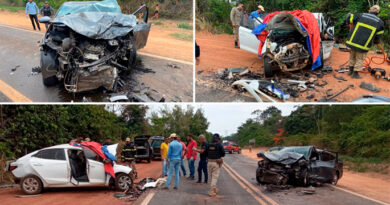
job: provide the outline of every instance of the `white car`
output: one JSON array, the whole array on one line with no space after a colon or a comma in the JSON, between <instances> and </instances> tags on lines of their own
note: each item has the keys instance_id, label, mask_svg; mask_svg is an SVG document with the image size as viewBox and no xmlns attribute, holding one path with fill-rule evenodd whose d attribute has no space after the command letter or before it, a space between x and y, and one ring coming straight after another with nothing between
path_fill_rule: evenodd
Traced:
<instances>
[{"instance_id":1,"label":"white car","mask_svg":"<svg viewBox=\"0 0 390 205\"><path fill-rule=\"evenodd\" d=\"M261 52L264 68L265 77L272 77L273 73L274 67L278 67L283 71L293 71L302 69L311 65L311 58L305 44L306 41L303 35L308 35L294 22L292 15L282 13L274 16L272 20L268 22L273 24L266 27L271 30L267 37ZM260 42L254 34L252 34L252 30L264 20L260 18L254 19L248 18L246 26L239 26L239 32L240 48L251 53L258 54L258 49ZM328 59L334 44L334 27L329 24L325 19L322 13L313 13L318 22L321 39L321 50L320 54L322 65L324 60Z\"/></svg>"},{"instance_id":2,"label":"white car","mask_svg":"<svg viewBox=\"0 0 390 205\"><path fill-rule=\"evenodd\" d=\"M113 168L116 177L115 179L105 172L104 165L102 158L94 152L86 148L75 146L68 144L62 144L35 151L20 158L16 161L11 163L9 169L15 177L16 181L20 181L20 186L24 193L29 194L36 194L41 193L44 188L59 187L74 187L107 186L115 185L116 189L122 191L126 190L129 184L133 184L131 176L132 169L127 166L119 165L114 162ZM108 149L111 154L115 155L117 144L108 146Z\"/></svg>"}]
</instances>

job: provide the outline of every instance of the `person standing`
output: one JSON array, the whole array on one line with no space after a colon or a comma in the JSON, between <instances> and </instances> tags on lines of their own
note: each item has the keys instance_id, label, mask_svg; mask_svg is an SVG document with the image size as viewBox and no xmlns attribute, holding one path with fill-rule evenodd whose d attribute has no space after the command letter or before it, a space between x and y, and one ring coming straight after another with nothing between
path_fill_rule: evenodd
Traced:
<instances>
[{"instance_id":1,"label":"person standing","mask_svg":"<svg viewBox=\"0 0 390 205\"><path fill-rule=\"evenodd\" d=\"M42 16L46 16L51 18L55 13L53 8L50 6L48 1L45 1L44 4L45 5L41 8L40 13ZM45 23L46 31L48 28L48 23Z\"/></svg>"},{"instance_id":2,"label":"person standing","mask_svg":"<svg viewBox=\"0 0 390 205\"><path fill-rule=\"evenodd\" d=\"M107 145L107 146L112 144L111 141L112 140L108 137L106 137L104 142L103 145L103 146Z\"/></svg>"},{"instance_id":3,"label":"person standing","mask_svg":"<svg viewBox=\"0 0 390 205\"><path fill-rule=\"evenodd\" d=\"M235 48L240 48L238 44L239 38L239 29L241 22L241 20L243 16L243 4L241 3L239 3L237 7L233 7L230 14L230 19L232 23L234 36L235 44Z\"/></svg>"},{"instance_id":4,"label":"person standing","mask_svg":"<svg viewBox=\"0 0 390 205\"><path fill-rule=\"evenodd\" d=\"M369 9L369 13L348 14L346 19L351 28L347 39L346 44L351 50L349 61L349 74L353 78L358 79L362 77L358 74L363 68L363 63L366 57L367 53L373 44L378 44L380 39L384 34L384 22L377 16L380 12L380 8L378 5L374 5Z\"/></svg>"},{"instance_id":5,"label":"person standing","mask_svg":"<svg viewBox=\"0 0 390 205\"><path fill-rule=\"evenodd\" d=\"M264 11L264 7L261 5L259 5L257 10L250 13L250 18L254 19L255 18L259 18L257 17L263 18Z\"/></svg>"},{"instance_id":6,"label":"person standing","mask_svg":"<svg viewBox=\"0 0 390 205\"><path fill-rule=\"evenodd\" d=\"M182 146L182 155L181 162L180 166L183 173L184 178L186 175L186 170L185 168L183 159L185 158L186 150L186 144L185 146L184 142L181 141L181 137L179 136L177 136L178 143L179 142Z\"/></svg>"},{"instance_id":7,"label":"person standing","mask_svg":"<svg viewBox=\"0 0 390 205\"><path fill-rule=\"evenodd\" d=\"M132 143L130 138L126 138L124 147L123 148L121 153L122 161L126 163L130 168L132 168L135 178L139 178L137 176L137 172L135 160L136 150L134 142L133 141Z\"/></svg>"},{"instance_id":8,"label":"person standing","mask_svg":"<svg viewBox=\"0 0 390 205\"><path fill-rule=\"evenodd\" d=\"M169 162L169 166L168 177L164 189L169 189L169 186L172 178L173 170L174 168L175 170L175 182L174 189L178 189L179 181L180 164L182 156L182 145L177 141L177 137L175 133L171 133L170 137L173 141L169 144L167 158Z\"/></svg>"},{"instance_id":9,"label":"person standing","mask_svg":"<svg viewBox=\"0 0 390 205\"><path fill-rule=\"evenodd\" d=\"M165 137L164 140L165 141L161 143L160 148L162 163L162 177L163 177L167 176L168 162L167 155L168 151L168 147L169 141L167 137Z\"/></svg>"},{"instance_id":10,"label":"person standing","mask_svg":"<svg viewBox=\"0 0 390 205\"><path fill-rule=\"evenodd\" d=\"M37 14L39 13L39 9L35 2L32 1L34 0L28 0L28 3L27 1L25 10L26 18L28 14L30 19L34 30L36 30L36 28L34 22L36 23L39 30L39 31L41 30L40 27L38 20Z\"/></svg>"},{"instance_id":11,"label":"person standing","mask_svg":"<svg viewBox=\"0 0 390 205\"><path fill-rule=\"evenodd\" d=\"M160 14L159 9L159 4L156 4L155 8L154 15L152 18L152 19L156 19L159 20L159 12Z\"/></svg>"},{"instance_id":12,"label":"person standing","mask_svg":"<svg viewBox=\"0 0 390 205\"><path fill-rule=\"evenodd\" d=\"M223 147L220 142L220 138L219 134L214 134L213 137L212 143L209 143L207 147L208 170L210 173L211 178L211 182L209 194L210 197L216 196L216 195L218 191L217 186L217 182L219 177L220 169L223 163L222 157L226 156L225 155L225 152Z\"/></svg>"},{"instance_id":13,"label":"person standing","mask_svg":"<svg viewBox=\"0 0 390 205\"><path fill-rule=\"evenodd\" d=\"M197 152L195 151L197 147L197 142L194 140L192 135L187 135L187 139L188 143L186 151L186 157L188 161L188 165L190 173L189 177L187 178L192 180L196 178L194 176L195 174L195 161L197 156Z\"/></svg>"},{"instance_id":14,"label":"person standing","mask_svg":"<svg viewBox=\"0 0 390 205\"><path fill-rule=\"evenodd\" d=\"M201 142L200 150L198 150L196 151L200 153L200 158L197 171L198 171L198 179L197 183L202 183L202 171L203 171L205 177L204 182L206 185L208 181L207 158L207 144L204 135L200 135L199 138L200 144Z\"/></svg>"}]
</instances>

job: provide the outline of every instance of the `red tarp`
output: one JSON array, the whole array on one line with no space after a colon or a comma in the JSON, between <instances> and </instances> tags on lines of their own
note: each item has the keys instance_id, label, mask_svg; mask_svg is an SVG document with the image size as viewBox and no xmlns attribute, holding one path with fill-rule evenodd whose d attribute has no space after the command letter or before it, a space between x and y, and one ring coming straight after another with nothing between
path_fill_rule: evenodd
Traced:
<instances>
[{"instance_id":1,"label":"red tarp","mask_svg":"<svg viewBox=\"0 0 390 205\"><path fill-rule=\"evenodd\" d=\"M263 23L268 23L276 14L281 13L289 13L291 14L299 20L302 25L306 30L309 36L312 54L313 64L318 57L319 57L320 53L320 36L318 22L314 15L310 12L306 10L296 10L294 11L282 11L274 12L269 14L264 18ZM261 55L261 51L264 43L269 32L264 30L264 31L260 33L257 37L260 41L260 46L259 44L258 53L260 57Z\"/></svg>"}]
</instances>

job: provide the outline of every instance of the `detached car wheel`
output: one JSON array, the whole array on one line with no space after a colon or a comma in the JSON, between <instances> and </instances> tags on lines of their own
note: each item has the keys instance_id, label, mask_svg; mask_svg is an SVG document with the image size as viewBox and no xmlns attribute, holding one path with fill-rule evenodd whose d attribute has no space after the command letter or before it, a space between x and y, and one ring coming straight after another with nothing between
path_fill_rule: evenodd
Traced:
<instances>
[{"instance_id":1,"label":"detached car wheel","mask_svg":"<svg viewBox=\"0 0 390 205\"><path fill-rule=\"evenodd\" d=\"M58 64L56 62L55 56L56 58L56 56L54 52L48 51L45 54L45 51L41 51L40 54L40 64L42 76L43 84L46 86L53 86L57 84L58 82L58 80L56 76Z\"/></svg>"},{"instance_id":2,"label":"detached car wheel","mask_svg":"<svg viewBox=\"0 0 390 205\"><path fill-rule=\"evenodd\" d=\"M264 55L263 59L264 73L265 77L272 77L273 75L272 65L271 60L272 62L271 58L266 55Z\"/></svg>"},{"instance_id":3,"label":"detached car wheel","mask_svg":"<svg viewBox=\"0 0 390 205\"><path fill-rule=\"evenodd\" d=\"M28 175L21 180L20 185L23 192L28 195L34 195L38 194L42 192L42 183L40 179L36 176L32 175Z\"/></svg>"},{"instance_id":4,"label":"detached car wheel","mask_svg":"<svg viewBox=\"0 0 390 205\"><path fill-rule=\"evenodd\" d=\"M116 190L121 191L126 191L128 188L130 184L130 187L133 183L132 179L131 179L130 175L123 173L122 173L118 175L115 180L115 186Z\"/></svg>"}]
</instances>

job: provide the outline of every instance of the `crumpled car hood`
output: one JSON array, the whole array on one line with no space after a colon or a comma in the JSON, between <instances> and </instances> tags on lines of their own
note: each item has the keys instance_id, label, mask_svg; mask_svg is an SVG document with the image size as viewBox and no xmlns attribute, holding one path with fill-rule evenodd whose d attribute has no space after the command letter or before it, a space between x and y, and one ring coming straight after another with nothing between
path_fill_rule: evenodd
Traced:
<instances>
[{"instance_id":1,"label":"crumpled car hood","mask_svg":"<svg viewBox=\"0 0 390 205\"><path fill-rule=\"evenodd\" d=\"M265 157L269 160L274 162L279 163L286 165L289 165L294 163L303 158L305 158L303 154L301 154L293 152L286 152L282 153L278 152L271 152L267 153L264 153L264 157Z\"/></svg>"},{"instance_id":2,"label":"crumpled car hood","mask_svg":"<svg viewBox=\"0 0 390 205\"><path fill-rule=\"evenodd\" d=\"M67 26L76 32L89 38L96 39L103 39L107 40L126 35L131 31L132 31L137 24L137 20L136 16L132 15L128 15L119 13L105 12L83 12L79 13L73 14L57 17L53 19L52 23L57 24L63 24Z\"/></svg>"}]
</instances>

